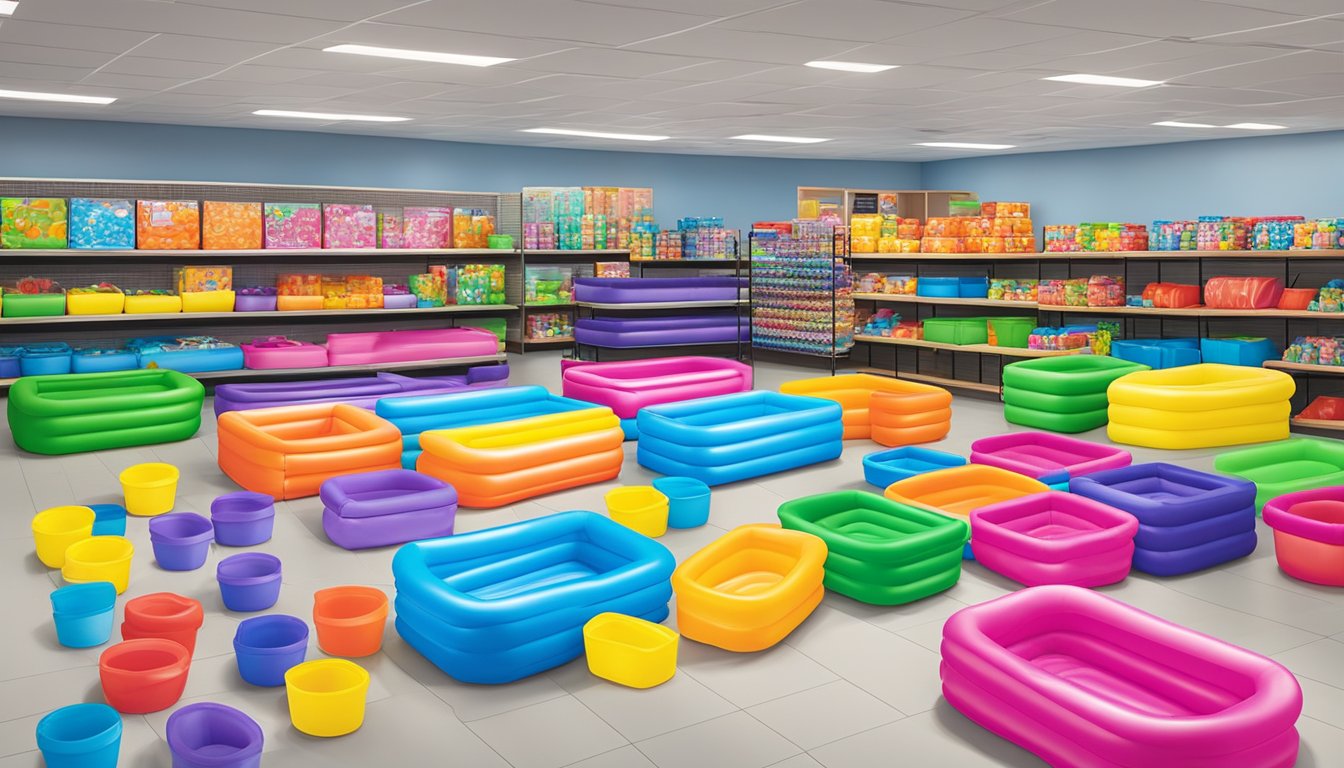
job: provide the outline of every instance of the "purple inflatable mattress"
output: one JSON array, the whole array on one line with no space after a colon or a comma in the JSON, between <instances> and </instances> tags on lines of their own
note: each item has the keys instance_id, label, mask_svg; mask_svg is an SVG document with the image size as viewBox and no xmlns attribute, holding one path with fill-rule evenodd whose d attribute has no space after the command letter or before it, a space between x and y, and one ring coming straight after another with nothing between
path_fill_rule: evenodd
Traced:
<instances>
[{"instance_id":1,"label":"purple inflatable mattress","mask_svg":"<svg viewBox=\"0 0 1344 768\"><path fill-rule=\"evenodd\" d=\"M747 318L738 319L734 314L711 316L675 316L651 318L581 318L576 322L575 335L577 343L606 348L624 348L712 343L733 343L737 341L749 341L749 327Z\"/></svg>"},{"instance_id":2,"label":"purple inflatable mattress","mask_svg":"<svg viewBox=\"0 0 1344 768\"><path fill-rule=\"evenodd\" d=\"M372 411L377 400L387 397L442 394L469 389L507 386L508 364L473 366L463 375L415 378L389 373L379 373L374 377L365 377L304 381L220 384L214 391L214 408L216 415L229 411L315 403L345 403Z\"/></svg>"},{"instance_id":3,"label":"purple inflatable mattress","mask_svg":"<svg viewBox=\"0 0 1344 768\"><path fill-rule=\"evenodd\" d=\"M739 298L740 288L745 285L745 278L708 276L683 278L578 278L574 280L575 302L608 303L679 302L694 301L732 301Z\"/></svg>"}]
</instances>

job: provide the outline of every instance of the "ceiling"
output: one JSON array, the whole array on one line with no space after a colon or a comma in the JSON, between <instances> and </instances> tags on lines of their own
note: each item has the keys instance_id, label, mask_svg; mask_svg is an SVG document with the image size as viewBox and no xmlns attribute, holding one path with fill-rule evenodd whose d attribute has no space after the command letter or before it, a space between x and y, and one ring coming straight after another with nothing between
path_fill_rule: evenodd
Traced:
<instances>
[{"instance_id":1,"label":"ceiling","mask_svg":"<svg viewBox=\"0 0 1344 768\"><path fill-rule=\"evenodd\" d=\"M1344 4L1337 0L514 0L22 0L14 16L0 21L0 89L51 91L118 97L110 106L88 106L0 100L0 114L352 133L487 143L706 154L926 161L978 153L911 146L924 140L1015 144L1017 153L1254 135L1250 130L1154 128L1153 121L1278 123L1298 133L1344 128ZM482 68L325 53L320 49L343 43L509 57L518 61ZM379 125L254 117L257 108L405 116L409 121ZM1142 89L1070 85L1040 78L1078 72L1163 80L1168 84ZM519 133L540 126L669 135L671 140L645 143ZM814 58L901 65L878 74L854 74L801 67ZM760 144L727 138L748 133L827 137L833 141L810 145Z\"/></svg>"}]
</instances>

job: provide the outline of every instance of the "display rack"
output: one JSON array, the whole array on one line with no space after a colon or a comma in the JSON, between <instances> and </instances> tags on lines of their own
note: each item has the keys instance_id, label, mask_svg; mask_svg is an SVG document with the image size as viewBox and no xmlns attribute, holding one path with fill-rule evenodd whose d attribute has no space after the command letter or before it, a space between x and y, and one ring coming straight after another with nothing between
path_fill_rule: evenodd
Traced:
<instances>
[{"instance_id":1,"label":"display rack","mask_svg":"<svg viewBox=\"0 0 1344 768\"><path fill-rule=\"evenodd\" d=\"M877 199L882 196L895 196L900 217L924 220L930 217L944 217L950 215L950 204L954 201L974 201L978 199L975 193L967 191L941 190L892 190L860 189L818 186L799 186L797 192L800 213L807 204L833 204L843 217L843 222L848 223L855 213L878 213Z\"/></svg>"},{"instance_id":2,"label":"display rack","mask_svg":"<svg viewBox=\"0 0 1344 768\"><path fill-rule=\"evenodd\" d=\"M852 277L847 255L847 234L845 230L814 222L798 222L792 235L752 231L749 240L751 259L751 323L753 348L778 353L826 359L833 374L854 343Z\"/></svg>"}]
</instances>

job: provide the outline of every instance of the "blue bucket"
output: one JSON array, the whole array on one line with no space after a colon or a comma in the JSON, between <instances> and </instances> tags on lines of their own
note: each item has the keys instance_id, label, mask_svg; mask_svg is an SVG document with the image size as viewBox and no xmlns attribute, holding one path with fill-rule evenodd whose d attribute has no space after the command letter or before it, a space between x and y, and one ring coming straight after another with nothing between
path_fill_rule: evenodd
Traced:
<instances>
[{"instance_id":1,"label":"blue bucket","mask_svg":"<svg viewBox=\"0 0 1344 768\"><path fill-rule=\"evenodd\" d=\"M41 719L36 728L36 741L48 768L117 768L122 732L121 716L111 707L100 703L81 703L56 709Z\"/></svg>"},{"instance_id":2,"label":"blue bucket","mask_svg":"<svg viewBox=\"0 0 1344 768\"><path fill-rule=\"evenodd\" d=\"M116 588L111 582L100 581L65 586L54 591L50 596L58 642L64 646L74 648L87 648L104 644L110 639L115 616Z\"/></svg>"},{"instance_id":3,"label":"blue bucket","mask_svg":"<svg viewBox=\"0 0 1344 768\"><path fill-rule=\"evenodd\" d=\"M709 521L711 493L708 485L697 479L686 477L664 477L655 479L652 483L653 488L668 498L668 527L680 529L702 526Z\"/></svg>"},{"instance_id":4,"label":"blue bucket","mask_svg":"<svg viewBox=\"0 0 1344 768\"><path fill-rule=\"evenodd\" d=\"M228 610L240 612L260 611L272 607L278 599L282 581L282 568L280 559L267 553L248 552L227 557L217 565L217 578L223 603Z\"/></svg>"},{"instance_id":5,"label":"blue bucket","mask_svg":"<svg viewBox=\"0 0 1344 768\"><path fill-rule=\"evenodd\" d=\"M119 504L90 504L86 506L95 512L95 520L92 532L93 536L111 535L124 536L126 531L127 509Z\"/></svg>"},{"instance_id":6,"label":"blue bucket","mask_svg":"<svg viewBox=\"0 0 1344 768\"><path fill-rule=\"evenodd\" d=\"M213 528L210 520L200 515L184 512L166 514L152 518L149 523L150 538L156 561L163 570L176 571L195 570L205 564L213 538Z\"/></svg>"},{"instance_id":7,"label":"blue bucket","mask_svg":"<svg viewBox=\"0 0 1344 768\"><path fill-rule=\"evenodd\" d=\"M284 675L287 670L303 662L306 655L309 633L307 624L299 618L281 614L273 614L244 619L237 628L233 642L238 670L243 680L255 686L275 687L284 685Z\"/></svg>"}]
</instances>

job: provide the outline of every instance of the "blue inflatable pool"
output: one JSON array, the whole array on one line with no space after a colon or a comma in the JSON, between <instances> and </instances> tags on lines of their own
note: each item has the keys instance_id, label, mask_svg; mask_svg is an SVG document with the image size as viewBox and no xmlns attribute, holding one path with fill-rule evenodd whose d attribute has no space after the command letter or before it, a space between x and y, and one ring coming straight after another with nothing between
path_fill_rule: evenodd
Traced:
<instances>
[{"instance_id":1,"label":"blue inflatable pool","mask_svg":"<svg viewBox=\"0 0 1344 768\"><path fill-rule=\"evenodd\" d=\"M582 625L601 612L615 612L660 622L668 616L674 558L663 545L591 511L569 511L482 531L406 544L394 556L396 630L405 641L451 677L467 683L496 684L511 682L561 665L583 654Z\"/></svg>"},{"instance_id":2,"label":"blue inflatable pool","mask_svg":"<svg viewBox=\"0 0 1344 768\"><path fill-rule=\"evenodd\" d=\"M838 458L843 450L842 408L838 402L816 398L756 390L642 408L636 416L640 437L637 455L639 465L667 475L692 477L712 486L788 470Z\"/></svg>"},{"instance_id":3,"label":"blue inflatable pool","mask_svg":"<svg viewBox=\"0 0 1344 768\"><path fill-rule=\"evenodd\" d=\"M414 470L421 451L419 437L424 431L490 424L558 413L594 408L594 404L554 395L542 386L517 386L437 395L413 396L378 400L374 407L375 413L394 424L403 435L402 467Z\"/></svg>"}]
</instances>

